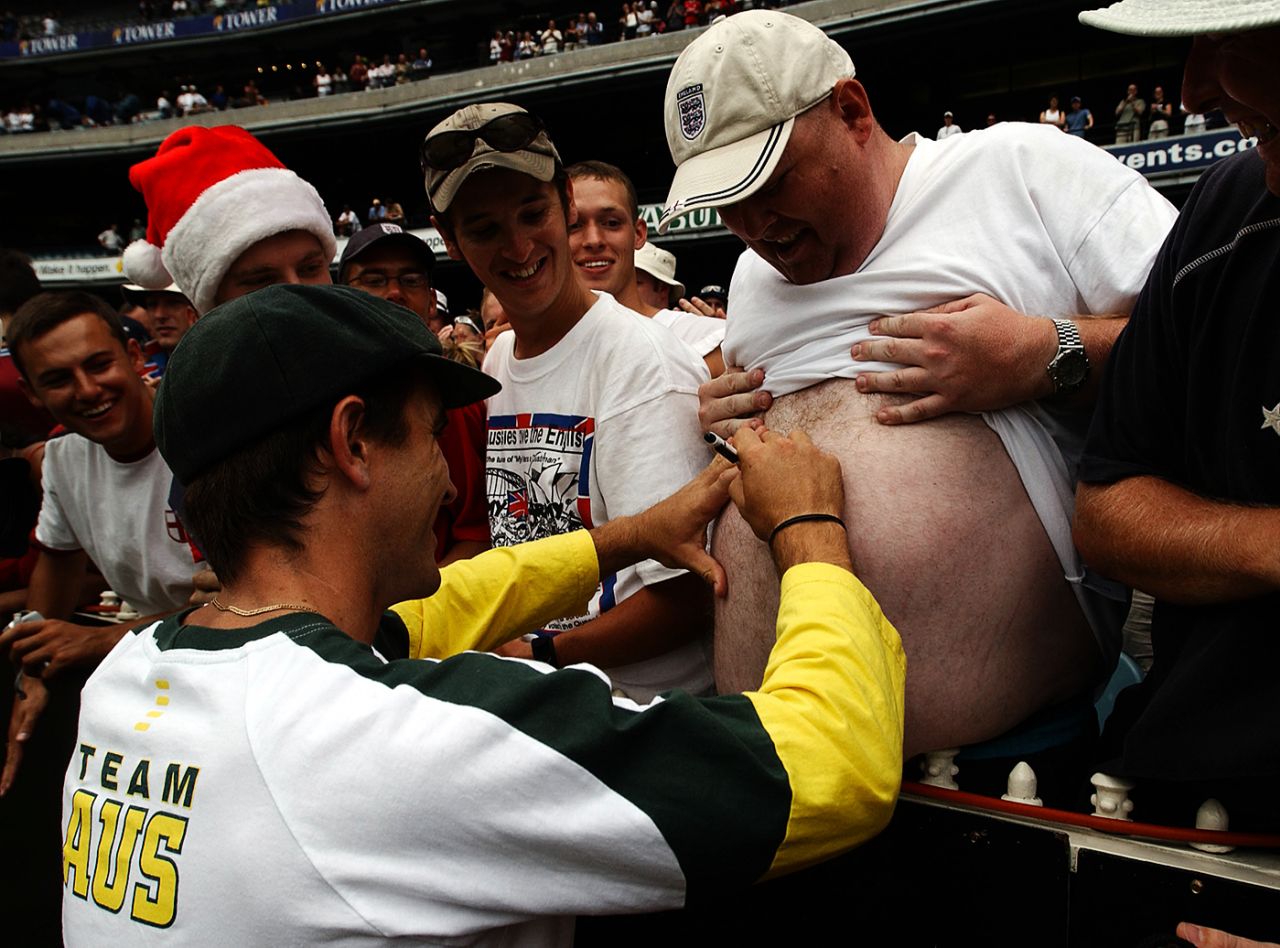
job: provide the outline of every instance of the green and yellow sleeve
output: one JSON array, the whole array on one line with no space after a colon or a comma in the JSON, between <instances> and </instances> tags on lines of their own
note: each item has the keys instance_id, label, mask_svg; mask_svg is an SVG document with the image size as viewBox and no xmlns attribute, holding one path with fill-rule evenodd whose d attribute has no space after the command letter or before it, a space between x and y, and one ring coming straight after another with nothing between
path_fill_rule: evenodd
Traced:
<instances>
[{"instance_id":1,"label":"green and yellow sleeve","mask_svg":"<svg viewBox=\"0 0 1280 948\"><path fill-rule=\"evenodd\" d=\"M813 563L794 566L782 578L777 638L759 691L747 694L770 738L790 781L792 796L786 831L767 876L793 871L853 847L877 834L891 817L901 778L906 660L899 636L868 590L850 572L828 564Z\"/></svg>"},{"instance_id":2,"label":"green and yellow sleeve","mask_svg":"<svg viewBox=\"0 0 1280 948\"><path fill-rule=\"evenodd\" d=\"M523 633L533 631L554 618L583 614L599 582L596 549L587 531L582 530L511 547L489 550L471 559L456 562L441 570L441 587L432 597L397 604L391 608L407 627L411 658L443 658L468 650L487 651Z\"/></svg>"}]
</instances>

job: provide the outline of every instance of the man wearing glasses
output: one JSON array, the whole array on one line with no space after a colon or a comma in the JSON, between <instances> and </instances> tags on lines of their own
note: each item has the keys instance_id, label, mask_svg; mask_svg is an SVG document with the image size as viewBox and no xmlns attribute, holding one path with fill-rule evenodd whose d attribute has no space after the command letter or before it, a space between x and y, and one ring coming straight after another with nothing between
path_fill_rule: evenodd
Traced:
<instances>
[{"instance_id":1,"label":"man wearing glasses","mask_svg":"<svg viewBox=\"0 0 1280 948\"><path fill-rule=\"evenodd\" d=\"M435 264L434 254L424 241L395 224L377 223L360 230L348 242L339 263L337 283L349 285L409 309L436 335L449 323L439 311L430 277ZM484 486L485 403L479 402L446 410L447 424L438 439L457 493L452 501L442 506L435 525L436 561L443 565L471 557L489 548L489 528Z\"/></svg>"},{"instance_id":2,"label":"man wearing glasses","mask_svg":"<svg viewBox=\"0 0 1280 948\"><path fill-rule=\"evenodd\" d=\"M348 242L340 260L337 282L359 288L371 294L406 307L415 313L430 330L438 333L447 323L437 312L436 300L431 281L431 274L435 264L434 254L424 241L395 224L377 223L360 230Z\"/></svg>"}]
</instances>

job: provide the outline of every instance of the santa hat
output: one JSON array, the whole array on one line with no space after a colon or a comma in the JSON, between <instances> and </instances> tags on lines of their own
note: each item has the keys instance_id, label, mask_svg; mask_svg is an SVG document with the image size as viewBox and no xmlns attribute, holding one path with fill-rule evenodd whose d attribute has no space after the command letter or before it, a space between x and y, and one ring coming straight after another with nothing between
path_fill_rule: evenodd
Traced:
<instances>
[{"instance_id":1,"label":"santa hat","mask_svg":"<svg viewBox=\"0 0 1280 948\"><path fill-rule=\"evenodd\" d=\"M176 283L201 315L213 307L215 295L228 269L246 249L261 240L297 228L315 235L330 259L336 254L336 242L328 213L316 189L287 168L249 132L236 126L203 127L191 125L168 136L153 157L130 168L130 182L145 198L149 215L146 239L131 243L122 257L125 273L132 282L154 290Z\"/></svg>"}]
</instances>

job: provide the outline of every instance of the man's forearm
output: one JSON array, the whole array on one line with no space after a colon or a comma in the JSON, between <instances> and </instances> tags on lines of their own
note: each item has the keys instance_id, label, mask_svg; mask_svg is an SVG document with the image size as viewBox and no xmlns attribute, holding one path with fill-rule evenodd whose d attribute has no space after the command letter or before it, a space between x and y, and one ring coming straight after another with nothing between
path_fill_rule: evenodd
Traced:
<instances>
[{"instance_id":1,"label":"man's forearm","mask_svg":"<svg viewBox=\"0 0 1280 948\"><path fill-rule=\"evenodd\" d=\"M1089 374L1081 387L1074 392L1062 398L1064 404L1087 408L1095 402L1106 362L1117 338L1128 322L1128 315L1079 315L1070 317L1079 332L1090 366ZM1049 398L1055 395L1053 381L1047 370L1057 351L1058 341L1056 330L1049 321L1039 321L1032 346L1028 351L1026 366L1030 375L1029 399Z\"/></svg>"},{"instance_id":2,"label":"man's forearm","mask_svg":"<svg viewBox=\"0 0 1280 948\"><path fill-rule=\"evenodd\" d=\"M603 667L615 667L656 657L672 650L711 628L711 591L698 576L686 574L640 590L597 618L555 636L556 657L560 665L566 665L586 662Z\"/></svg>"},{"instance_id":3,"label":"man's forearm","mask_svg":"<svg viewBox=\"0 0 1280 948\"><path fill-rule=\"evenodd\" d=\"M27 610L38 612L47 619L67 619L79 603L88 557L83 551L54 551L42 550L31 578L27 600Z\"/></svg>"},{"instance_id":4,"label":"man's forearm","mask_svg":"<svg viewBox=\"0 0 1280 948\"><path fill-rule=\"evenodd\" d=\"M1077 494L1074 539L1085 561L1096 571L1168 601L1192 604L1238 600L1280 589L1280 509L1245 507L1209 500L1156 477L1134 477L1108 485L1080 484Z\"/></svg>"},{"instance_id":5,"label":"man's forearm","mask_svg":"<svg viewBox=\"0 0 1280 948\"><path fill-rule=\"evenodd\" d=\"M1072 317L1072 320L1080 333L1090 365L1090 372L1082 387L1066 399L1069 403L1086 406L1092 405L1096 400L1105 366L1116 340L1127 324L1129 317L1123 314L1092 316L1084 315Z\"/></svg>"}]
</instances>

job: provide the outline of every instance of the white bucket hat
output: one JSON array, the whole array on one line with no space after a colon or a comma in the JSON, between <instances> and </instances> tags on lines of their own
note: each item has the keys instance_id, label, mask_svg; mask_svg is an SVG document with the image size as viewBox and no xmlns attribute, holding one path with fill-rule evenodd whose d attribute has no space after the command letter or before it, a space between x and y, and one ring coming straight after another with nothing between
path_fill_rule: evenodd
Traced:
<instances>
[{"instance_id":1,"label":"white bucket hat","mask_svg":"<svg viewBox=\"0 0 1280 948\"><path fill-rule=\"evenodd\" d=\"M634 264L636 268L643 271L663 283L676 290L679 297L684 297L687 289L683 283L675 279L677 261L674 254L647 241L634 253Z\"/></svg>"},{"instance_id":2,"label":"white bucket hat","mask_svg":"<svg viewBox=\"0 0 1280 948\"><path fill-rule=\"evenodd\" d=\"M1250 31L1280 24L1280 0L1122 0L1110 6L1080 13L1079 20L1084 24L1114 32L1143 36L1185 36L1209 33Z\"/></svg>"},{"instance_id":3,"label":"white bucket hat","mask_svg":"<svg viewBox=\"0 0 1280 948\"><path fill-rule=\"evenodd\" d=\"M719 19L683 51L674 66L666 88L664 110L667 141L677 168L657 230L664 234L673 219L700 208L725 206L747 198L765 183L774 170L789 140L795 117L828 96L837 81L854 76L854 66L847 52L810 22L781 12L758 10Z\"/></svg>"}]
</instances>

